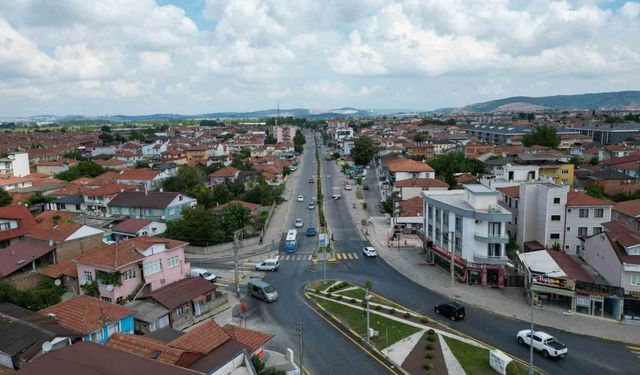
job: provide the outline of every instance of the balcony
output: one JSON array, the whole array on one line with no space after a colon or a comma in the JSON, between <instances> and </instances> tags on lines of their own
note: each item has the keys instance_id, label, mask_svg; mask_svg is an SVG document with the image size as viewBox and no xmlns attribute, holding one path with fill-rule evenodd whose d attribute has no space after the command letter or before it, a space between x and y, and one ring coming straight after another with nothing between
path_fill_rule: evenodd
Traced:
<instances>
[{"instance_id":1,"label":"balcony","mask_svg":"<svg viewBox=\"0 0 640 375\"><path fill-rule=\"evenodd\" d=\"M483 242L492 243L508 243L509 239L509 237L505 234L495 234L487 232L475 232L474 235L475 240Z\"/></svg>"},{"instance_id":2,"label":"balcony","mask_svg":"<svg viewBox=\"0 0 640 375\"><path fill-rule=\"evenodd\" d=\"M489 255L485 252L476 250L474 253L474 262L477 263L494 264L498 265L505 264L509 263L509 258L505 255L497 256Z\"/></svg>"}]
</instances>

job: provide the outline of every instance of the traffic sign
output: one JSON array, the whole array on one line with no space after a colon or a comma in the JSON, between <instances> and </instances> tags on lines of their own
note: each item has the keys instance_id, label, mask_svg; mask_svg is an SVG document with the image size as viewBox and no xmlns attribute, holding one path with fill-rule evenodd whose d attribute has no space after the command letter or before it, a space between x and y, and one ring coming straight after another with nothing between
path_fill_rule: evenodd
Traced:
<instances>
[{"instance_id":1,"label":"traffic sign","mask_svg":"<svg viewBox=\"0 0 640 375\"><path fill-rule=\"evenodd\" d=\"M328 245L328 235L325 233L320 233L319 236L319 247L324 247Z\"/></svg>"}]
</instances>

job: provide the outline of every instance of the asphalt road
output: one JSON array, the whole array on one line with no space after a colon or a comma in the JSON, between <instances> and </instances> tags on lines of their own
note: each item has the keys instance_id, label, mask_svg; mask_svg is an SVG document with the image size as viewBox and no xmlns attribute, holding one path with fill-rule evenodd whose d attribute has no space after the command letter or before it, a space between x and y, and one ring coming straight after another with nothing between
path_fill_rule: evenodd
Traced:
<instances>
[{"instance_id":1,"label":"asphalt road","mask_svg":"<svg viewBox=\"0 0 640 375\"><path fill-rule=\"evenodd\" d=\"M254 321L270 325L286 336L276 340L282 345L294 349L297 357L299 351L294 326L297 321L304 322L305 339L304 360L305 366L314 374L380 374L390 372L316 314L311 308L305 305L300 289L307 281L322 278L322 267L312 273L307 260L294 261L283 261L278 272L268 274L265 279L273 284L280 296L279 300L271 305L251 299L249 322ZM342 279L362 284L370 279L377 293L516 356L528 361L528 348L517 345L515 338L517 331L529 327L527 323L468 306L465 320L453 323L448 320L433 314L433 305L450 299L414 283L398 272L381 259L369 259L361 256L357 259L340 261L327 267L328 279ZM550 374L639 374L640 360L622 344L591 337L572 334L545 327L536 327L554 335L569 348L569 355L561 360L546 360L540 354L534 353L534 364ZM359 231L351 217L346 202L341 200L326 200L325 211L329 225L334 234L336 252L360 253L360 248L371 244L361 239ZM308 223L315 222L315 211L312 216L307 207L307 199L311 192L315 193L315 184L308 184L308 178L315 173L313 140L307 135L307 146L300 167L301 171L295 196L305 194L305 203L293 202L288 219L291 228L296 217L305 218L305 231ZM323 191L326 197L332 186L338 186L336 176L338 172L330 162L325 161L321 152L323 175ZM316 246L317 237L306 238L302 232L298 237L301 244L301 252L309 252Z\"/></svg>"}]
</instances>

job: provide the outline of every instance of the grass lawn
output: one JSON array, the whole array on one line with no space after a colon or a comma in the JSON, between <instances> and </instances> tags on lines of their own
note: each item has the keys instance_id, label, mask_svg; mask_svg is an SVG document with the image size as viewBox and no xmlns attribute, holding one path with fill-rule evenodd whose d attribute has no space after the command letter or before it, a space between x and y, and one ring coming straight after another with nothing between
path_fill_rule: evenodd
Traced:
<instances>
[{"instance_id":1,"label":"grass lawn","mask_svg":"<svg viewBox=\"0 0 640 375\"><path fill-rule=\"evenodd\" d=\"M322 281L315 282L310 285L312 289L318 289L322 291L323 291L327 288L335 283L335 280L327 280L326 282Z\"/></svg>"},{"instance_id":2,"label":"grass lawn","mask_svg":"<svg viewBox=\"0 0 640 375\"><path fill-rule=\"evenodd\" d=\"M370 327L379 332L379 335L372 338L373 344L379 349L383 349L402 339L419 331L419 329L388 318L379 316L372 312L370 315ZM360 335L364 336L366 328L366 319L364 311L320 298L316 298L316 301L323 307L337 317Z\"/></svg>"},{"instance_id":3,"label":"grass lawn","mask_svg":"<svg viewBox=\"0 0 640 375\"><path fill-rule=\"evenodd\" d=\"M463 368L468 375L494 375L497 373L489 366L489 352L488 350L473 346L455 339L443 336L444 339L451 350L460 363ZM520 374L526 374L528 369L524 366L518 363ZM540 375L541 373L537 371L533 373Z\"/></svg>"},{"instance_id":4,"label":"grass lawn","mask_svg":"<svg viewBox=\"0 0 640 375\"><path fill-rule=\"evenodd\" d=\"M353 298L361 300L364 300L365 290L361 288L355 289L335 293L343 296L347 298ZM383 304L387 306L390 306L397 309L404 310L403 307L390 301L376 295L372 295L371 302L374 303Z\"/></svg>"}]
</instances>

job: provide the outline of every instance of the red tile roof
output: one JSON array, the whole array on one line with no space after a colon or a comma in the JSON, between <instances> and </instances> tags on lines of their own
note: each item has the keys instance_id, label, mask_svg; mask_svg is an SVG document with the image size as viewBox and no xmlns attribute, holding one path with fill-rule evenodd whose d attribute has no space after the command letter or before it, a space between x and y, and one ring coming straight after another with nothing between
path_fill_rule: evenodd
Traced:
<instances>
[{"instance_id":1,"label":"red tile roof","mask_svg":"<svg viewBox=\"0 0 640 375\"><path fill-rule=\"evenodd\" d=\"M614 202L604 199L600 199L592 197L582 192L570 191L567 195L567 206L613 206Z\"/></svg>"},{"instance_id":2,"label":"red tile roof","mask_svg":"<svg viewBox=\"0 0 640 375\"><path fill-rule=\"evenodd\" d=\"M85 295L81 295L46 308L38 312L46 316L51 313L56 314L56 319L60 325L80 333L86 335L104 326L104 324L118 321L128 316L134 315L136 311L117 304L102 301Z\"/></svg>"},{"instance_id":3,"label":"red tile roof","mask_svg":"<svg viewBox=\"0 0 640 375\"><path fill-rule=\"evenodd\" d=\"M627 156L615 158L607 159L602 162L606 165L617 166L621 164L632 162L638 162L640 159L640 152L636 152Z\"/></svg>"},{"instance_id":4,"label":"red tile roof","mask_svg":"<svg viewBox=\"0 0 640 375\"><path fill-rule=\"evenodd\" d=\"M0 231L0 241L22 237L28 233L36 224L36 220L27 208L21 205L8 205L10 206L0 207L0 219L11 220L17 220L17 228L3 231Z\"/></svg>"},{"instance_id":5,"label":"red tile roof","mask_svg":"<svg viewBox=\"0 0 640 375\"><path fill-rule=\"evenodd\" d=\"M160 171L146 168L139 169L127 169L123 171L120 175L115 178L118 180L140 180L149 181L155 179L160 173Z\"/></svg>"},{"instance_id":6,"label":"red tile roof","mask_svg":"<svg viewBox=\"0 0 640 375\"><path fill-rule=\"evenodd\" d=\"M220 346L232 338L225 332L226 331L213 320L209 320L192 329L183 335L168 343L169 346L187 351L195 352L205 354L209 353ZM202 278L194 278L198 280Z\"/></svg>"},{"instance_id":7,"label":"red tile roof","mask_svg":"<svg viewBox=\"0 0 640 375\"><path fill-rule=\"evenodd\" d=\"M417 196L410 199L398 202L401 210L400 217L413 217L422 216L423 210L423 202L421 197Z\"/></svg>"},{"instance_id":8,"label":"red tile roof","mask_svg":"<svg viewBox=\"0 0 640 375\"><path fill-rule=\"evenodd\" d=\"M395 187L399 188L408 187L419 187L423 188L436 187L440 187L447 188L450 186L445 182L437 179L423 178L414 178L412 179L408 179L395 182Z\"/></svg>"},{"instance_id":9,"label":"red tile roof","mask_svg":"<svg viewBox=\"0 0 640 375\"><path fill-rule=\"evenodd\" d=\"M47 220L53 220L54 216L58 216L60 221L68 221L78 216L80 214L78 213L63 211L44 211L36 216L36 221L41 222Z\"/></svg>"},{"instance_id":10,"label":"red tile roof","mask_svg":"<svg viewBox=\"0 0 640 375\"><path fill-rule=\"evenodd\" d=\"M505 187L497 188L497 190L503 193L503 194L512 198L519 198L519 186L511 186L509 187Z\"/></svg>"},{"instance_id":11,"label":"red tile roof","mask_svg":"<svg viewBox=\"0 0 640 375\"><path fill-rule=\"evenodd\" d=\"M593 280L582 268L571 256L565 253L553 250L546 250L549 254L562 270L570 279L588 282L593 282Z\"/></svg>"},{"instance_id":12,"label":"red tile roof","mask_svg":"<svg viewBox=\"0 0 640 375\"><path fill-rule=\"evenodd\" d=\"M396 158L384 162L389 171L394 172L410 172L414 173L421 172L434 172L434 169L427 164L409 159L400 158Z\"/></svg>"},{"instance_id":13,"label":"red tile roof","mask_svg":"<svg viewBox=\"0 0 640 375\"><path fill-rule=\"evenodd\" d=\"M260 207L260 206L261 205L237 200L233 200L214 208L213 211L218 212L222 210L232 204L238 204L252 211Z\"/></svg>"},{"instance_id":14,"label":"red tile roof","mask_svg":"<svg viewBox=\"0 0 640 375\"><path fill-rule=\"evenodd\" d=\"M135 234L136 233L153 222L151 220L141 219L130 218L122 222L115 226L112 230L116 232Z\"/></svg>"},{"instance_id":15,"label":"red tile roof","mask_svg":"<svg viewBox=\"0 0 640 375\"><path fill-rule=\"evenodd\" d=\"M468 173L463 173L456 177L456 180L457 184L464 184L473 182L477 181L477 177L474 176Z\"/></svg>"},{"instance_id":16,"label":"red tile roof","mask_svg":"<svg viewBox=\"0 0 640 375\"><path fill-rule=\"evenodd\" d=\"M86 264L108 268L116 270L128 265L138 262L144 259L144 255L141 254L132 246L134 242L126 241L100 247L82 254L75 258L76 262Z\"/></svg>"},{"instance_id":17,"label":"red tile roof","mask_svg":"<svg viewBox=\"0 0 640 375\"><path fill-rule=\"evenodd\" d=\"M56 222L47 220L40 223L33 227L29 233L28 236L33 238L45 240L52 240L58 242L64 241L82 227L81 224L63 221Z\"/></svg>"},{"instance_id":18,"label":"red tile roof","mask_svg":"<svg viewBox=\"0 0 640 375\"><path fill-rule=\"evenodd\" d=\"M252 330L244 328L230 324L226 324L222 329L234 340L238 342L242 345L248 348L250 353L254 352L264 345L274 337L274 335L266 334L262 332Z\"/></svg>"},{"instance_id":19,"label":"red tile roof","mask_svg":"<svg viewBox=\"0 0 640 375\"><path fill-rule=\"evenodd\" d=\"M640 216L640 199L635 199L637 200L632 200L620 202L616 203L613 208L614 210L622 213L628 216L635 217Z\"/></svg>"},{"instance_id":20,"label":"red tile roof","mask_svg":"<svg viewBox=\"0 0 640 375\"><path fill-rule=\"evenodd\" d=\"M158 361L159 362L176 365L181 362L181 358L186 351L170 347L161 342L143 336L119 333L114 333L108 340L105 345L109 347Z\"/></svg>"},{"instance_id":21,"label":"red tile roof","mask_svg":"<svg viewBox=\"0 0 640 375\"><path fill-rule=\"evenodd\" d=\"M62 276L67 276L77 278L77 263L72 260L65 260L55 264L51 265L40 271L40 273L46 276L53 278L58 278Z\"/></svg>"},{"instance_id":22,"label":"red tile roof","mask_svg":"<svg viewBox=\"0 0 640 375\"><path fill-rule=\"evenodd\" d=\"M173 309L182 305L196 298L216 290L216 286L203 278L199 277L193 277L180 280L163 287L152 292L151 297L166 308Z\"/></svg>"},{"instance_id":23,"label":"red tile roof","mask_svg":"<svg viewBox=\"0 0 640 375\"><path fill-rule=\"evenodd\" d=\"M229 178L237 176L236 175L240 170L236 168L232 167L224 167L210 174L211 177L225 177Z\"/></svg>"}]
</instances>

